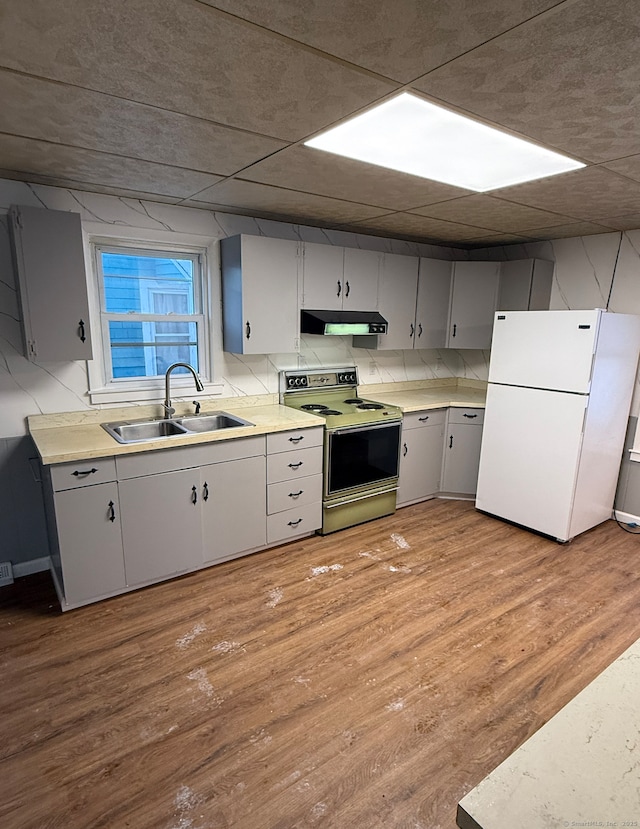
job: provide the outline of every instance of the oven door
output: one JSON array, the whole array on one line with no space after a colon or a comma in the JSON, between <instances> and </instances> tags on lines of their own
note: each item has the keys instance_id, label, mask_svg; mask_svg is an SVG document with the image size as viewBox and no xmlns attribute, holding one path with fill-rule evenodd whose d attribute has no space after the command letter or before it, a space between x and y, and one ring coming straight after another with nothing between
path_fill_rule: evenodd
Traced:
<instances>
[{"instance_id":1,"label":"oven door","mask_svg":"<svg viewBox=\"0 0 640 829\"><path fill-rule=\"evenodd\" d=\"M397 481L399 466L399 453L401 426L401 421L388 422L332 430L328 430L326 436L327 444L325 458L325 497L330 498L350 490L364 491Z\"/></svg>"}]
</instances>

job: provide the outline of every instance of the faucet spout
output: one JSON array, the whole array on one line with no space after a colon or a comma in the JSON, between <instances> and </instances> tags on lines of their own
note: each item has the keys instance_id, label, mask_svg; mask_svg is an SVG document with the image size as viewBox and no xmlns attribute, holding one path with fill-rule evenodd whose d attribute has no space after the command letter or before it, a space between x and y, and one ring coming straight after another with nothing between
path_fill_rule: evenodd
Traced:
<instances>
[{"instance_id":1,"label":"faucet spout","mask_svg":"<svg viewBox=\"0 0 640 829\"><path fill-rule=\"evenodd\" d=\"M175 411L171 404L170 381L171 372L178 367L182 367L188 369L193 376L195 384L196 390L200 392L204 391L204 387L200 377L194 368L189 364L182 362L177 362L168 367L165 376L165 399L163 405L165 418L171 418Z\"/></svg>"}]
</instances>

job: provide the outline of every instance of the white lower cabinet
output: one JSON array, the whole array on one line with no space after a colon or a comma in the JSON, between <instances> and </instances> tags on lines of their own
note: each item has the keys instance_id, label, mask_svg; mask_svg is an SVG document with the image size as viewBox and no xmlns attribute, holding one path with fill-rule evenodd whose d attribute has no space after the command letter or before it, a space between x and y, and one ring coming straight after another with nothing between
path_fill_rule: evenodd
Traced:
<instances>
[{"instance_id":1,"label":"white lower cabinet","mask_svg":"<svg viewBox=\"0 0 640 829\"><path fill-rule=\"evenodd\" d=\"M398 506L403 506L435 496L439 493L442 464L444 427L446 418L446 409L417 412L405 415L403 421L400 460L399 489L397 499Z\"/></svg>"},{"instance_id":2,"label":"white lower cabinet","mask_svg":"<svg viewBox=\"0 0 640 829\"><path fill-rule=\"evenodd\" d=\"M446 493L471 497L475 495L477 484L484 412L481 408L449 408L445 438L441 491Z\"/></svg>"},{"instance_id":3,"label":"white lower cabinet","mask_svg":"<svg viewBox=\"0 0 640 829\"><path fill-rule=\"evenodd\" d=\"M126 582L117 482L112 482L54 492L51 499L55 512L56 540L54 558L60 559L62 583L59 587L63 590L67 605L74 605L112 594L125 588Z\"/></svg>"},{"instance_id":4,"label":"white lower cabinet","mask_svg":"<svg viewBox=\"0 0 640 829\"><path fill-rule=\"evenodd\" d=\"M203 545L203 557L205 564L228 558L235 554L265 546L266 540L266 458L262 455L213 464L201 468L201 502Z\"/></svg>"},{"instance_id":5,"label":"white lower cabinet","mask_svg":"<svg viewBox=\"0 0 640 829\"><path fill-rule=\"evenodd\" d=\"M155 581L196 569L203 562L201 517L199 504L200 474L198 468L168 472L120 481L118 485L119 489L127 585L132 586Z\"/></svg>"},{"instance_id":6,"label":"white lower cabinet","mask_svg":"<svg viewBox=\"0 0 640 829\"><path fill-rule=\"evenodd\" d=\"M297 536L311 533L322 526L322 468L324 431L323 426L309 429L278 433L267 436L267 543L273 544L288 540Z\"/></svg>"}]
</instances>

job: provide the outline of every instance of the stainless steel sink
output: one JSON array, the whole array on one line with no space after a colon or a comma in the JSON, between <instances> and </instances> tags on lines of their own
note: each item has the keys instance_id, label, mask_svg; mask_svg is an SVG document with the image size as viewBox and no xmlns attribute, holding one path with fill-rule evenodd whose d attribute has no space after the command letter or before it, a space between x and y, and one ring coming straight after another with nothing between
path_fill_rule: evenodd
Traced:
<instances>
[{"instance_id":1,"label":"stainless steel sink","mask_svg":"<svg viewBox=\"0 0 640 829\"><path fill-rule=\"evenodd\" d=\"M241 418L229 414L225 412L220 411L211 413L175 418L175 422L181 425L189 432L194 432L198 433L245 426L252 426L255 425Z\"/></svg>"},{"instance_id":2,"label":"stainless steel sink","mask_svg":"<svg viewBox=\"0 0 640 829\"><path fill-rule=\"evenodd\" d=\"M106 423L101 425L115 440L121 443L131 443L149 441L173 436L186 434L186 429L174 421L165 419L148 421L128 421L116 423Z\"/></svg>"},{"instance_id":3,"label":"stainless steel sink","mask_svg":"<svg viewBox=\"0 0 640 829\"><path fill-rule=\"evenodd\" d=\"M250 422L222 411L215 412L170 419L166 418L140 421L125 421L100 424L116 441L126 444L151 441L164 438L192 433L204 433L245 426L254 426Z\"/></svg>"}]
</instances>

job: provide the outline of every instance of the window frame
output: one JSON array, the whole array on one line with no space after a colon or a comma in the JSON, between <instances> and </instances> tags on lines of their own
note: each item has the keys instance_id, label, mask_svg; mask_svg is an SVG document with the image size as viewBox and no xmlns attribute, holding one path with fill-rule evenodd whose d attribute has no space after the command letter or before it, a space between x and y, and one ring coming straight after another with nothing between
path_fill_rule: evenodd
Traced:
<instances>
[{"instance_id":1,"label":"window frame","mask_svg":"<svg viewBox=\"0 0 640 829\"><path fill-rule=\"evenodd\" d=\"M198 237L180 233L152 231L144 234L131 228L118 228L118 235L108 236L88 229L85 239L85 257L88 265L90 302L93 330L100 332L99 340L94 345L94 359L87 362L89 399L93 404L161 401L164 397L164 375L135 378L112 378L111 373L110 341L108 327L108 314L105 310L104 291L100 254L104 250L128 253L142 252L194 257L199 259L200 264L196 290L199 296L200 307L198 315L170 315L170 322L193 321L197 318L199 374L202 378L206 395L215 396L222 394L223 385L214 374L217 362L214 358L214 350L221 339L220 285L212 279L213 268L218 264L217 239ZM172 387L179 397L183 388L187 396L193 390L193 380L190 375L174 374L172 376ZM131 321L157 321L158 314L126 314Z\"/></svg>"}]
</instances>

